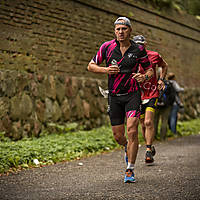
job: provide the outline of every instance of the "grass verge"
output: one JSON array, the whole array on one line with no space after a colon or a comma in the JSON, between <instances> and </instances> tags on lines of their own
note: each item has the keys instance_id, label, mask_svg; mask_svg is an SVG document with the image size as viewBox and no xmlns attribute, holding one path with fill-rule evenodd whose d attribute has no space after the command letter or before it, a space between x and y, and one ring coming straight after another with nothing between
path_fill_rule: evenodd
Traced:
<instances>
[{"instance_id":1,"label":"grass verge","mask_svg":"<svg viewBox=\"0 0 200 200\"><path fill-rule=\"evenodd\" d=\"M100 128L94 129L90 131L77 131L71 132L68 130L61 133L54 133L50 135L43 135L39 138L26 138L19 141L12 141L9 139L4 137L3 133L0 134L0 174L7 174L15 172L27 168L35 167L39 167L64 161L68 161L81 158L103 152L110 151L114 149L121 148L114 139L112 134L111 127L105 126ZM194 119L196 120L182 122L178 122L177 131L183 136L200 133L200 119ZM139 127L139 140L140 144L144 143L141 132L141 127ZM168 137L173 137L173 134L168 130Z\"/></svg>"}]
</instances>

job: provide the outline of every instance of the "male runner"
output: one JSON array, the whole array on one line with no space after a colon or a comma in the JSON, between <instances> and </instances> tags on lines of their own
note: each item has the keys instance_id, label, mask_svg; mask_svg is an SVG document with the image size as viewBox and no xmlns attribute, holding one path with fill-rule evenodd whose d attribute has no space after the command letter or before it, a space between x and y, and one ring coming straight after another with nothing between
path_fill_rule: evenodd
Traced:
<instances>
[{"instance_id":1,"label":"male runner","mask_svg":"<svg viewBox=\"0 0 200 200\"><path fill-rule=\"evenodd\" d=\"M109 94L108 103L110 108L109 111L109 115L112 127L113 134L115 139L120 145L127 146L128 164L126 169L124 182L135 182L134 172L133 171L138 149L138 126L140 113L141 97L139 86L138 82L141 82L151 77L153 73L152 67L149 61L146 51L143 46L137 44L130 39L131 31L132 31L131 24L129 19L125 17L120 17L114 22L115 29L115 33L116 39L103 43L97 53L88 65L88 70L92 72L97 73L108 74L108 86ZM145 74L137 73L139 65L140 63L145 70ZM126 123L127 127L128 144L125 135L125 116L127 119ZM106 62L106 68L99 65L105 60Z\"/></svg>"},{"instance_id":2,"label":"male runner","mask_svg":"<svg viewBox=\"0 0 200 200\"><path fill-rule=\"evenodd\" d=\"M158 53L154 51L146 50L148 56L153 68L154 72L154 76L150 79L140 84L141 88L142 100L142 106L140 120L142 128L142 133L146 143L146 149L145 162L148 163L153 163L154 161L153 157L155 154L155 149L152 145L154 138L154 118L155 110L157 105L157 101L159 96L159 91L164 89L165 87L164 80L167 72L168 66L167 64ZM145 37L141 35L140 35L133 37L133 41L138 44L142 44L145 48L147 44ZM158 80L157 79L156 70L156 66L161 68L160 76ZM140 73L145 73L142 67L139 68Z\"/></svg>"}]
</instances>

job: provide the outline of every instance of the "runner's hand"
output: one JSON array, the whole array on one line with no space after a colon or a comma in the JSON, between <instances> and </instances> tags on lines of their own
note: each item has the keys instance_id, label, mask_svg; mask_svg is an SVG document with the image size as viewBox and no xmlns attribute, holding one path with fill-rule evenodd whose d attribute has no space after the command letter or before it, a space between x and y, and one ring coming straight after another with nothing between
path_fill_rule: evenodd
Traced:
<instances>
[{"instance_id":1,"label":"runner's hand","mask_svg":"<svg viewBox=\"0 0 200 200\"><path fill-rule=\"evenodd\" d=\"M157 87L159 91L160 89L160 91L165 89L165 85L164 81L160 80L158 80L158 87Z\"/></svg>"},{"instance_id":2,"label":"runner's hand","mask_svg":"<svg viewBox=\"0 0 200 200\"><path fill-rule=\"evenodd\" d=\"M119 73L120 71L119 67L117 65L113 65L108 67L107 68L107 73L110 74L110 75Z\"/></svg>"},{"instance_id":3,"label":"runner's hand","mask_svg":"<svg viewBox=\"0 0 200 200\"><path fill-rule=\"evenodd\" d=\"M145 81L145 74L137 73L132 73L133 76L132 77L133 79L134 77L137 81L138 82L140 83Z\"/></svg>"}]
</instances>

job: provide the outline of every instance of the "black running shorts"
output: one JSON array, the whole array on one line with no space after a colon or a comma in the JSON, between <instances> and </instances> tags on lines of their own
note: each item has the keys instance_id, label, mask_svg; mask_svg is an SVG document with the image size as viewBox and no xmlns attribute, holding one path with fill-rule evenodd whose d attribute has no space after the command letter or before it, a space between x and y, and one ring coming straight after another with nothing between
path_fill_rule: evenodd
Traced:
<instances>
[{"instance_id":1,"label":"black running shorts","mask_svg":"<svg viewBox=\"0 0 200 200\"><path fill-rule=\"evenodd\" d=\"M108 102L108 111L111 123L112 126L124 124L125 118L134 117L140 118L141 104L141 96L140 91L135 91L135 92L124 95L119 96L115 96L109 95Z\"/></svg>"},{"instance_id":2,"label":"black running shorts","mask_svg":"<svg viewBox=\"0 0 200 200\"><path fill-rule=\"evenodd\" d=\"M157 104L158 98L151 98L153 99L149 99L149 101L147 103L143 104L142 103L141 110L141 114L140 118L143 119L146 111L156 112L155 111L155 110L157 106Z\"/></svg>"}]
</instances>

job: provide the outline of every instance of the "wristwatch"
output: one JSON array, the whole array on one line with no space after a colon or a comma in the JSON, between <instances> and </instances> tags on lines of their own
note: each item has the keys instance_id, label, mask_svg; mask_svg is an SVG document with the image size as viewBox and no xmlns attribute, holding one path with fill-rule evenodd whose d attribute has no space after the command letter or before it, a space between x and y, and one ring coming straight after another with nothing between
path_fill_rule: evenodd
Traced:
<instances>
[{"instance_id":1,"label":"wristwatch","mask_svg":"<svg viewBox=\"0 0 200 200\"><path fill-rule=\"evenodd\" d=\"M148 80L149 78L149 77L146 73L145 75L145 80Z\"/></svg>"}]
</instances>

